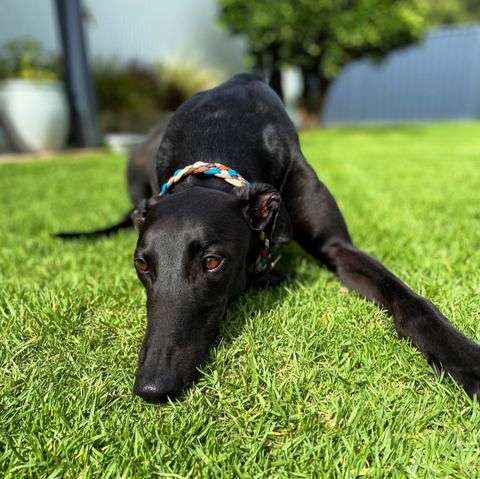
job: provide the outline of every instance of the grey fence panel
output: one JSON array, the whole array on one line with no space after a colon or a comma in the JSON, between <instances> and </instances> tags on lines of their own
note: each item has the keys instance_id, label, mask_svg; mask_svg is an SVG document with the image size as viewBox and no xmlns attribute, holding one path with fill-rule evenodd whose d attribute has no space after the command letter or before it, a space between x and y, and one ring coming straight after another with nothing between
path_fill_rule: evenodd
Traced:
<instances>
[{"instance_id":1,"label":"grey fence panel","mask_svg":"<svg viewBox=\"0 0 480 479\"><path fill-rule=\"evenodd\" d=\"M376 64L368 60L358 61L348 65L333 83L326 102L323 115L323 123L327 125L341 124L414 122L471 119L480 119L480 24L460 27L452 27L429 32L422 43L390 54L383 62Z\"/></svg>"}]
</instances>

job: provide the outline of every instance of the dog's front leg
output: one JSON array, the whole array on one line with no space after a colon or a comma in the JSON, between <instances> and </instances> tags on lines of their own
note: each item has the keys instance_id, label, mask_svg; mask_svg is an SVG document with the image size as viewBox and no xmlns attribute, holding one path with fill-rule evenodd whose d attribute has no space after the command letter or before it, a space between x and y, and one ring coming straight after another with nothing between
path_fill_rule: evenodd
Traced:
<instances>
[{"instance_id":1,"label":"dog's front leg","mask_svg":"<svg viewBox=\"0 0 480 479\"><path fill-rule=\"evenodd\" d=\"M352 245L334 242L323 246L323 254L329 257L331 264L335 264L335 270L340 280L349 287L358 291L365 297L375 302L385 309L393 316L396 329L403 336L419 347L429 363L439 376L442 367L465 389L470 396L477 395L480 399L480 346L453 327L449 322L431 302L415 293L373 257L359 250Z\"/></svg>"},{"instance_id":2,"label":"dog's front leg","mask_svg":"<svg viewBox=\"0 0 480 479\"><path fill-rule=\"evenodd\" d=\"M396 329L403 336L419 347L436 373L440 374L442 368L463 386L470 396L476 395L480 399L480 346L452 326L449 322L431 302L415 293L375 258L358 249L352 244L342 216L333 198L324 185L319 181L311 168L304 162L300 161L286 192L284 200L291 217L294 230L294 237L306 250L325 263L330 270L334 271L343 283L379 305L393 316Z\"/></svg>"}]
</instances>

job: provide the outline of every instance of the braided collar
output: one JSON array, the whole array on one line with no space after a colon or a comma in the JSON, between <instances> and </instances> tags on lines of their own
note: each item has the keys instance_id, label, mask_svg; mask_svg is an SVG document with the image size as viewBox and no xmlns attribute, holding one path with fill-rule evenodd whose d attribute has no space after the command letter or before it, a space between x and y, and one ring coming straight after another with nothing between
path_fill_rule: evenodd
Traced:
<instances>
[{"instance_id":1,"label":"braided collar","mask_svg":"<svg viewBox=\"0 0 480 479\"><path fill-rule=\"evenodd\" d=\"M222 179L236 187L245 187L251 184L234 170L228 167L218 163L209 163L197 162L176 171L162 187L159 196L163 196L169 193L177 183L187 176L201 174L212 175ZM260 274L266 274L271 271L280 257L281 245L276 245L270 246L270 242L263 230L260 235L260 241L261 241L259 254L255 262L250 268L249 273Z\"/></svg>"}]
</instances>

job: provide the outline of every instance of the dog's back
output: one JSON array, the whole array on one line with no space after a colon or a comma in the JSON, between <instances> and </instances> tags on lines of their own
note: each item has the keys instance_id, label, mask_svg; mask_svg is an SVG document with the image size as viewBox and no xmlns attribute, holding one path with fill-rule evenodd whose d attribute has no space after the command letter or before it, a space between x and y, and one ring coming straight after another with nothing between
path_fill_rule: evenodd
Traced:
<instances>
[{"instance_id":1,"label":"dog's back","mask_svg":"<svg viewBox=\"0 0 480 479\"><path fill-rule=\"evenodd\" d=\"M160 185L167 180L174 170L199 161L227 164L241 172L246 170L252 181L265 181L278 188L288 170L292 150L298 150L298 137L294 126L289 118L279 97L269 86L255 76L248 74L240 74L216 88L196 94L178 109L169 124L157 155L157 178Z\"/></svg>"}]
</instances>

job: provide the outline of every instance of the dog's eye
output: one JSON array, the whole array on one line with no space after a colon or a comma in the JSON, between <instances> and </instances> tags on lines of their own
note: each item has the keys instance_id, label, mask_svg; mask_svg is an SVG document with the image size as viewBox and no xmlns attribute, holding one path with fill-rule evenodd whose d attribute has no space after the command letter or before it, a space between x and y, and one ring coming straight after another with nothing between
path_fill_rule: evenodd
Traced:
<instances>
[{"instance_id":1,"label":"dog's eye","mask_svg":"<svg viewBox=\"0 0 480 479\"><path fill-rule=\"evenodd\" d=\"M135 260L135 265L137 269L143 272L147 272L148 270L148 264L142 260L138 259Z\"/></svg>"},{"instance_id":2,"label":"dog's eye","mask_svg":"<svg viewBox=\"0 0 480 479\"><path fill-rule=\"evenodd\" d=\"M209 256L211 257L206 257L203 261L203 266L204 270L209 271L213 271L219 267L222 262L222 259L217 257Z\"/></svg>"}]
</instances>

